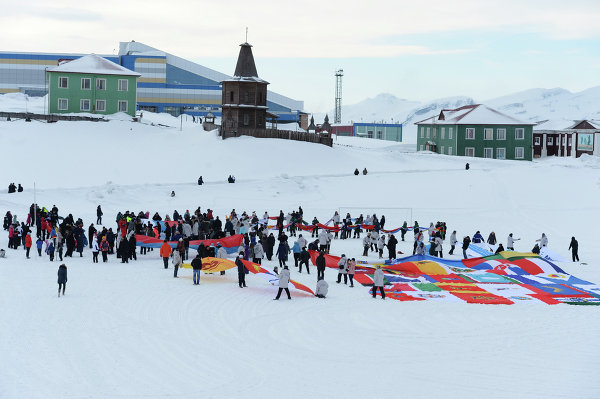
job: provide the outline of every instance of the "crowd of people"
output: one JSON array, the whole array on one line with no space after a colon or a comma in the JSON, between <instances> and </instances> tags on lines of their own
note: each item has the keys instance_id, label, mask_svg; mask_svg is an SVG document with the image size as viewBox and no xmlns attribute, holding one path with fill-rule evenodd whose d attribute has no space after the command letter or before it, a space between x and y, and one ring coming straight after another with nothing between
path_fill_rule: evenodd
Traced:
<instances>
[{"instance_id":1,"label":"crowd of people","mask_svg":"<svg viewBox=\"0 0 600 399\"><path fill-rule=\"evenodd\" d=\"M238 234L243 236L242 244L235 253L239 287L246 288L245 275L247 271L242 260L262 264L263 260L276 261L273 271L280 279L278 300L283 290L289 295L290 254L298 273L310 273L310 250L319 251L316 260L318 297L325 297L328 285L324 280L325 255L329 253L333 239L360 239L362 234L363 257L369 256L369 251L379 258L396 259L401 252L396 250L399 242L395 235L383 231L386 221L384 216L370 215L353 218L348 212L344 218L336 211L326 224L327 228L319 227L319 221L315 216L310 225L304 220L304 213L301 207L286 214L281 210L275 218L265 212L260 218L256 213L238 212L234 209L225 216L225 223L209 209L203 212L199 207L191 213L188 209L181 215L177 210L162 217L157 213L124 211L116 214L115 229L102 225L103 210L99 204L96 210L96 227L92 222L87 229L87 236L82 219L69 214L65 217L60 216L56 205L49 209L32 204L25 222L21 222L10 211L5 214L3 226L8 232L8 248L17 249L23 245L27 259L34 244L40 258L45 253L51 262L56 257L61 261L77 252L82 258L84 249L89 246L92 252L92 262L97 263L100 252L105 263L113 253L123 263L137 260L137 235L156 238L164 242L159 251L165 270L172 262L174 269L174 277L178 278L178 270L190 257L190 242L196 240L219 239ZM447 231L446 222L430 223L428 228L420 227L416 220L409 229L406 220L398 231L402 242L410 228L414 232L413 255L429 255L443 258L443 247ZM224 247L219 242L205 246L201 242L191 263L194 283L199 285L203 259L209 257L227 258L228 254ZM498 253L505 250L493 231L486 238L478 231L472 236L463 236L463 257L467 258L469 245L486 243ZM342 254L336 283L354 287L354 276L356 269L356 259ZM532 252L537 253L548 244L548 238L543 234L536 242ZM573 236L569 247L574 262L579 261L577 240ZM452 256L458 243L456 229L449 236L450 249L448 254ZM506 250L514 251L515 242L521 240L510 233L506 241ZM141 246L139 255L145 255L154 249ZM268 223L275 219L274 230ZM177 242L173 250L169 242ZM425 233L428 240L428 250L425 242Z\"/></svg>"}]
</instances>

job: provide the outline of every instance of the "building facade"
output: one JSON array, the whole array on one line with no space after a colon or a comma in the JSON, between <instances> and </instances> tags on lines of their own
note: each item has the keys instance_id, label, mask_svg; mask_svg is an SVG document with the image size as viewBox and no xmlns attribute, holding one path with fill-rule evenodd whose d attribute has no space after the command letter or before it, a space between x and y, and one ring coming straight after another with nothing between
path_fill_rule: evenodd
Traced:
<instances>
[{"instance_id":1,"label":"building facade","mask_svg":"<svg viewBox=\"0 0 600 399\"><path fill-rule=\"evenodd\" d=\"M75 113L84 112L96 114L112 114L121 112L134 116L136 111L136 80L140 75L100 56L92 54L74 60L65 62L58 66L47 70L49 91L48 96L48 107L49 113Z\"/></svg>"},{"instance_id":2,"label":"building facade","mask_svg":"<svg viewBox=\"0 0 600 399\"><path fill-rule=\"evenodd\" d=\"M343 125L337 124L331 125L330 133L339 136L351 136L401 142L402 140L402 124L367 123L354 123L350 125Z\"/></svg>"},{"instance_id":3,"label":"building facade","mask_svg":"<svg viewBox=\"0 0 600 399\"><path fill-rule=\"evenodd\" d=\"M533 146L534 158L550 156L571 157L579 157L584 154L593 155L600 155L600 121L590 120L580 120L567 125L565 122L545 121L539 122L533 129Z\"/></svg>"},{"instance_id":4,"label":"building facade","mask_svg":"<svg viewBox=\"0 0 600 399\"><path fill-rule=\"evenodd\" d=\"M532 160L533 155L532 146L532 124L523 122L480 104L449 110L442 110L439 115L416 123L418 127L417 134L417 151L430 151L442 154L499 159L524 160Z\"/></svg>"},{"instance_id":5,"label":"building facade","mask_svg":"<svg viewBox=\"0 0 600 399\"><path fill-rule=\"evenodd\" d=\"M156 112L166 112L176 116L182 113L197 116L204 116L209 113L214 114L217 118L221 117L221 82L232 77L199 64L138 42L120 42L118 55L103 55L104 58L141 74L137 84L137 97L138 109ZM43 96L49 91L45 79L45 70L57 66L60 61L80 58L84 54L66 53L28 53L0 52L0 93L20 92L33 96ZM303 101L296 100L274 92L268 91L268 110L277 116L280 124L302 122Z\"/></svg>"}]
</instances>

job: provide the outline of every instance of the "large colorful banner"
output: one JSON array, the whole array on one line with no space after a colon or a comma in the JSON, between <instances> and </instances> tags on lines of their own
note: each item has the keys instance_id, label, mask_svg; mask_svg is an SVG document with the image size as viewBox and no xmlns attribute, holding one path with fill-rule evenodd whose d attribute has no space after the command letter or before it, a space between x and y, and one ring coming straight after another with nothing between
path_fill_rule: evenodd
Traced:
<instances>
[{"instance_id":1,"label":"large colorful banner","mask_svg":"<svg viewBox=\"0 0 600 399\"><path fill-rule=\"evenodd\" d=\"M239 234L219 239L199 240L194 240L189 243L190 248L197 249L201 242L205 247L209 247L212 243L216 246L219 243L225 248L228 254L235 254L243 242L243 235ZM164 241L157 238L140 235L136 235L137 246L151 248L160 248ZM168 243L171 248L176 248L178 243L177 241L169 241Z\"/></svg>"},{"instance_id":2,"label":"large colorful banner","mask_svg":"<svg viewBox=\"0 0 600 399\"><path fill-rule=\"evenodd\" d=\"M548 260L531 253L520 253L504 251L496 255L462 260L449 260L427 256L411 256L390 261L358 264L355 280L365 286L373 286L373 268L379 264L384 271L385 281L384 291L389 298L406 301L438 300L485 304L498 304L533 303L583 305L600 305L600 285L576 278ZM326 255L326 267L337 268L338 257ZM311 259L315 262L318 253L311 251Z\"/></svg>"},{"instance_id":3,"label":"large colorful banner","mask_svg":"<svg viewBox=\"0 0 600 399\"><path fill-rule=\"evenodd\" d=\"M207 257L202 259L202 271L205 273L215 273L228 270L236 267L235 262L225 259L211 257ZM192 269L191 263L183 263L182 266L183 268Z\"/></svg>"}]
</instances>

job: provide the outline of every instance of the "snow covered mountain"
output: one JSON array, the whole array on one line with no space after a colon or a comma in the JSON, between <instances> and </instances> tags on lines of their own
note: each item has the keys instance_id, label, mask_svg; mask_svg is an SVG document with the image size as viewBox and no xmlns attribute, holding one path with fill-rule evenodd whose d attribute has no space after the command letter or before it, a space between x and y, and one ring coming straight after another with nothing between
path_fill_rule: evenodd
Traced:
<instances>
[{"instance_id":1,"label":"snow covered mountain","mask_svg":"<svg viewBox=\"0 0 600 399\"><path fill-rule=\"evenodd\" d=\"M443 108L456 108L461 106L482 103L523 121L534 122L545 120L561 120L570 121L580 119L600 119L600 85L583 91L574 93L561 88L545 89L537 88L487 100L461 96L438 99L426 102L422 102L400 99L389 93L381 94L373 98L369 98L358 103L342 107L342 113L343 123L360 122L383 122L387 123L400 122L404 125L403 143L416 143L416 127L414 123L436 114ZM315 120L319 123L323 120L324 114L315 114ZM333 111L329 111L329 115L332 120Z\"/></svg>"}]
</instances>

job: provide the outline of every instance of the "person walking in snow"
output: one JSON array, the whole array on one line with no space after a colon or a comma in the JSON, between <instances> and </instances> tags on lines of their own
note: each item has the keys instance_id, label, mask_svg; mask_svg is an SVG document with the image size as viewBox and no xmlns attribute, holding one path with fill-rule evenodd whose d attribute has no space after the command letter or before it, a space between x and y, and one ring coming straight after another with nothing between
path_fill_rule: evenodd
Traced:
<instances>
[{"instance_id":1,"label":"person walking in snow","mask_svg":"<svg viewBox=\"0 0 600 399\"><path fill-rule=\"evenodd\" d=\"M415 255L416 251L418 246L423 243L423 233L422 231L418 231L414 236L413 255Z\"/></svg>"},{"instance_id":2,"label":"person walking in snow","mask_svg":"<svg viewBox=\"0 0 600 399\"><path fill-rule=\"evenodd\" d=\"M469 247L471 240L469 236L467 236L463 238L463 243L462 247L463 251L463 255L464 259L467 259L467 254L466 252Z\"/></svg>"},{"instance_id":3,"label":"person walking in snow","mask_svg":"<svg viewBox=\"0 0 600 399\"><path fill-rule=\"evenodd\" d=\"M200 253L199 252L193 260L192 259L191 265L193 269L193 284L195 285L199 285L200 279L200 272L202 268L202 257ZM176 279L177 277L177 269L175 269L174 276ZM177 253L176 250L173 255L174 259Z\"/></svg>"},{"instance_id":4,"label":"person walking in snow","mask_svg":"<svg viewBox=\"0 0 600 399\"><path fill-rule=\"evenodd\" d=\"M68 279L67 278L67 268L65 264L61 264L58 269L58 277L57 281L58 285L58 297L60 297L61 291L61 287L63 296L65 295L66 284Z\"/></svg>"},{"instance_id":5,"label":"person walking in snow","mask_svg":"<svg viewBox=\"0 0 600 399\"><path fill-rule=\"evenodd\" d=\"M350 283L350 287L354 287L353 282L353 280L356 268L356 262L355 258L353 258L347 262L347 272Z\"/></svg>"},{"instance_id":6,"label":"person walking in snow","mask_svg":"<svg viewBox=\"0 0 600 399\"><path fill-rule=\"evenodd\" d=\"M435 250L436 254L439 258L443 258L443 254L442 247L443 241L441 237L441 233L439 232L437 232L435 236L434 240L431 245L435 245Z\"/></svg>"},{"instance_id":7,"label":"person walking in snow","mask_svg":"<svg viewBox=\"0 0 600 399\"><path fill-rule=\"evenodd\" d=\"M32 246L32 241L31 234L29 231L25 237L25 244L24 244L26 251L26 258L29 259L30 257L30 250Z\"/></svg>"},{"instance_id":8,"label":"person walking in snow","mask_svg":"<svg viewBox=\"0 0 600 399\"><path fill-rule=\"evenodd\" d=\"M291 297L290 292L288 286L290 279L290 272L287 266L284 266L284 267L279 276L279 286L278 293L274 300L279 300L280 297L283 290L285 290L289 300L291 300Z\"/></svg>"},{"instance_id":9,"label":"person walking in snow","mask_svg":"<svg viewBox=\"0 0 600 399\"><path fill-rule=\"evenodd\" d=\"M345 254L342 254L340 261L338 263L339 272L338 273L337 283L341 283L342 275L344 278L344 284L347 284L348 276L347 277L348 271L348 264L347 266L348 260Z\"/></svg>"},{"instance_id":10,"label":"person walking in snow","mask_svg":"<svg viewBox=\"0 0 600 399\"><path fill-rule=\"evenodd\" d=\"M103 213L101 207L101 205L98 205L97 208L97 220L96 224L99 225L103 224L102 223L102 219Z\"/></svg>"},{"instance_id":11,"label":"person walking in snow","mask_svg":"<svg viewBox=\"0 0 600 399\"><path fill-rule=\"evenodd\" d=\"M450 242L451 248L449 252L449 255L453 255L454 250L457 242L456 234L456 230L454 230L451 235L450 238Z\"/></svg>"},{"instance_id":12,"label":"person walking in snow","mask_svg":"<svg viewBox=\"0 0 600 399\"><path fill-rule=\"evenodd\" d=\"M370 233L367 233L367 235L363 237L363 256L368 256L368 252L371 244L371 240Z\"/></svg>"},{"instance_id":13,"label":"person walking in snow","mask_svg":"<svg viewBox=\"0 0 600 399\"><path fill-rule=\"evenodd\" d=\"M169 258L173 252L166 238L161 246L159 253L163 260L165 270L166 269L168 268L168 262Z\"/></svg>"},{"instance_id":14,"label":"person walking in snow","mask_svg":"<svg viewBox=\"0 0 600 399\"><path fill-rule=\"evenodd\" d=\"M376 298L376 294L378 287L379 289L383 300L384 298L385 300L384 283L384 275L383 270L382 270L380 265L377 265L376 269L374 273L372 294L373 298Z\"/></svg>"},{"instance_id":15,"label":"person walking in snow","mask_svg":"<svg viewBox=\"0 0 600 399\"><path fill-rule=\"evenodd\" d=\"M379 258L381 259L383 254L384 249L386 246L386 238L385 234L383 234L378 238L377 245L377 249L379 254Z\"/></svg>"},{"instance_id":16,"label":"person walking in snow","mask_svg":"<svg viewBox=\"0 0 600 399\"><path fill-rule=\"evenodd\" d=\"M573 262L579 262L578 249L578 241L574 238L576 237L572 237L569 247L569 251L570 249L572 252L572 258Z\"/></svg>"},{"instance_id":17,"label":"person walking in snow","mask_svg":"<svg viewBox=\"0 0 600 399\"><path fill-rule=\"evenodd\" d=\"M179 277L177 275L179 267L182 265L182 258L179 252L177 251L175 251L173 252L172 263L174 267L174 278L175 278Z\"/></svg>"},{"instance_id":18,"label":"person walking in snow","mask_svg":"<svg viewBox=\"0 0 600 399\"><path fill-rule=\"evenodd\" d=\"M97 237L98 236L94 235L92 241L92 247L93 263L98 263L99 246L97 241Z\"/></svg>"},{"instance_id":19,"label":"person walking in snow","mask_svg":"<svg viewBox=\"0 0 600 399\"><path fill-rule=\"evenodd\" d=\"M43 245L43 240L38 236L37 240L36 241L36 246L38 254L41 258L42 254L41 253Z\"/></svg>"}]
</instances>

